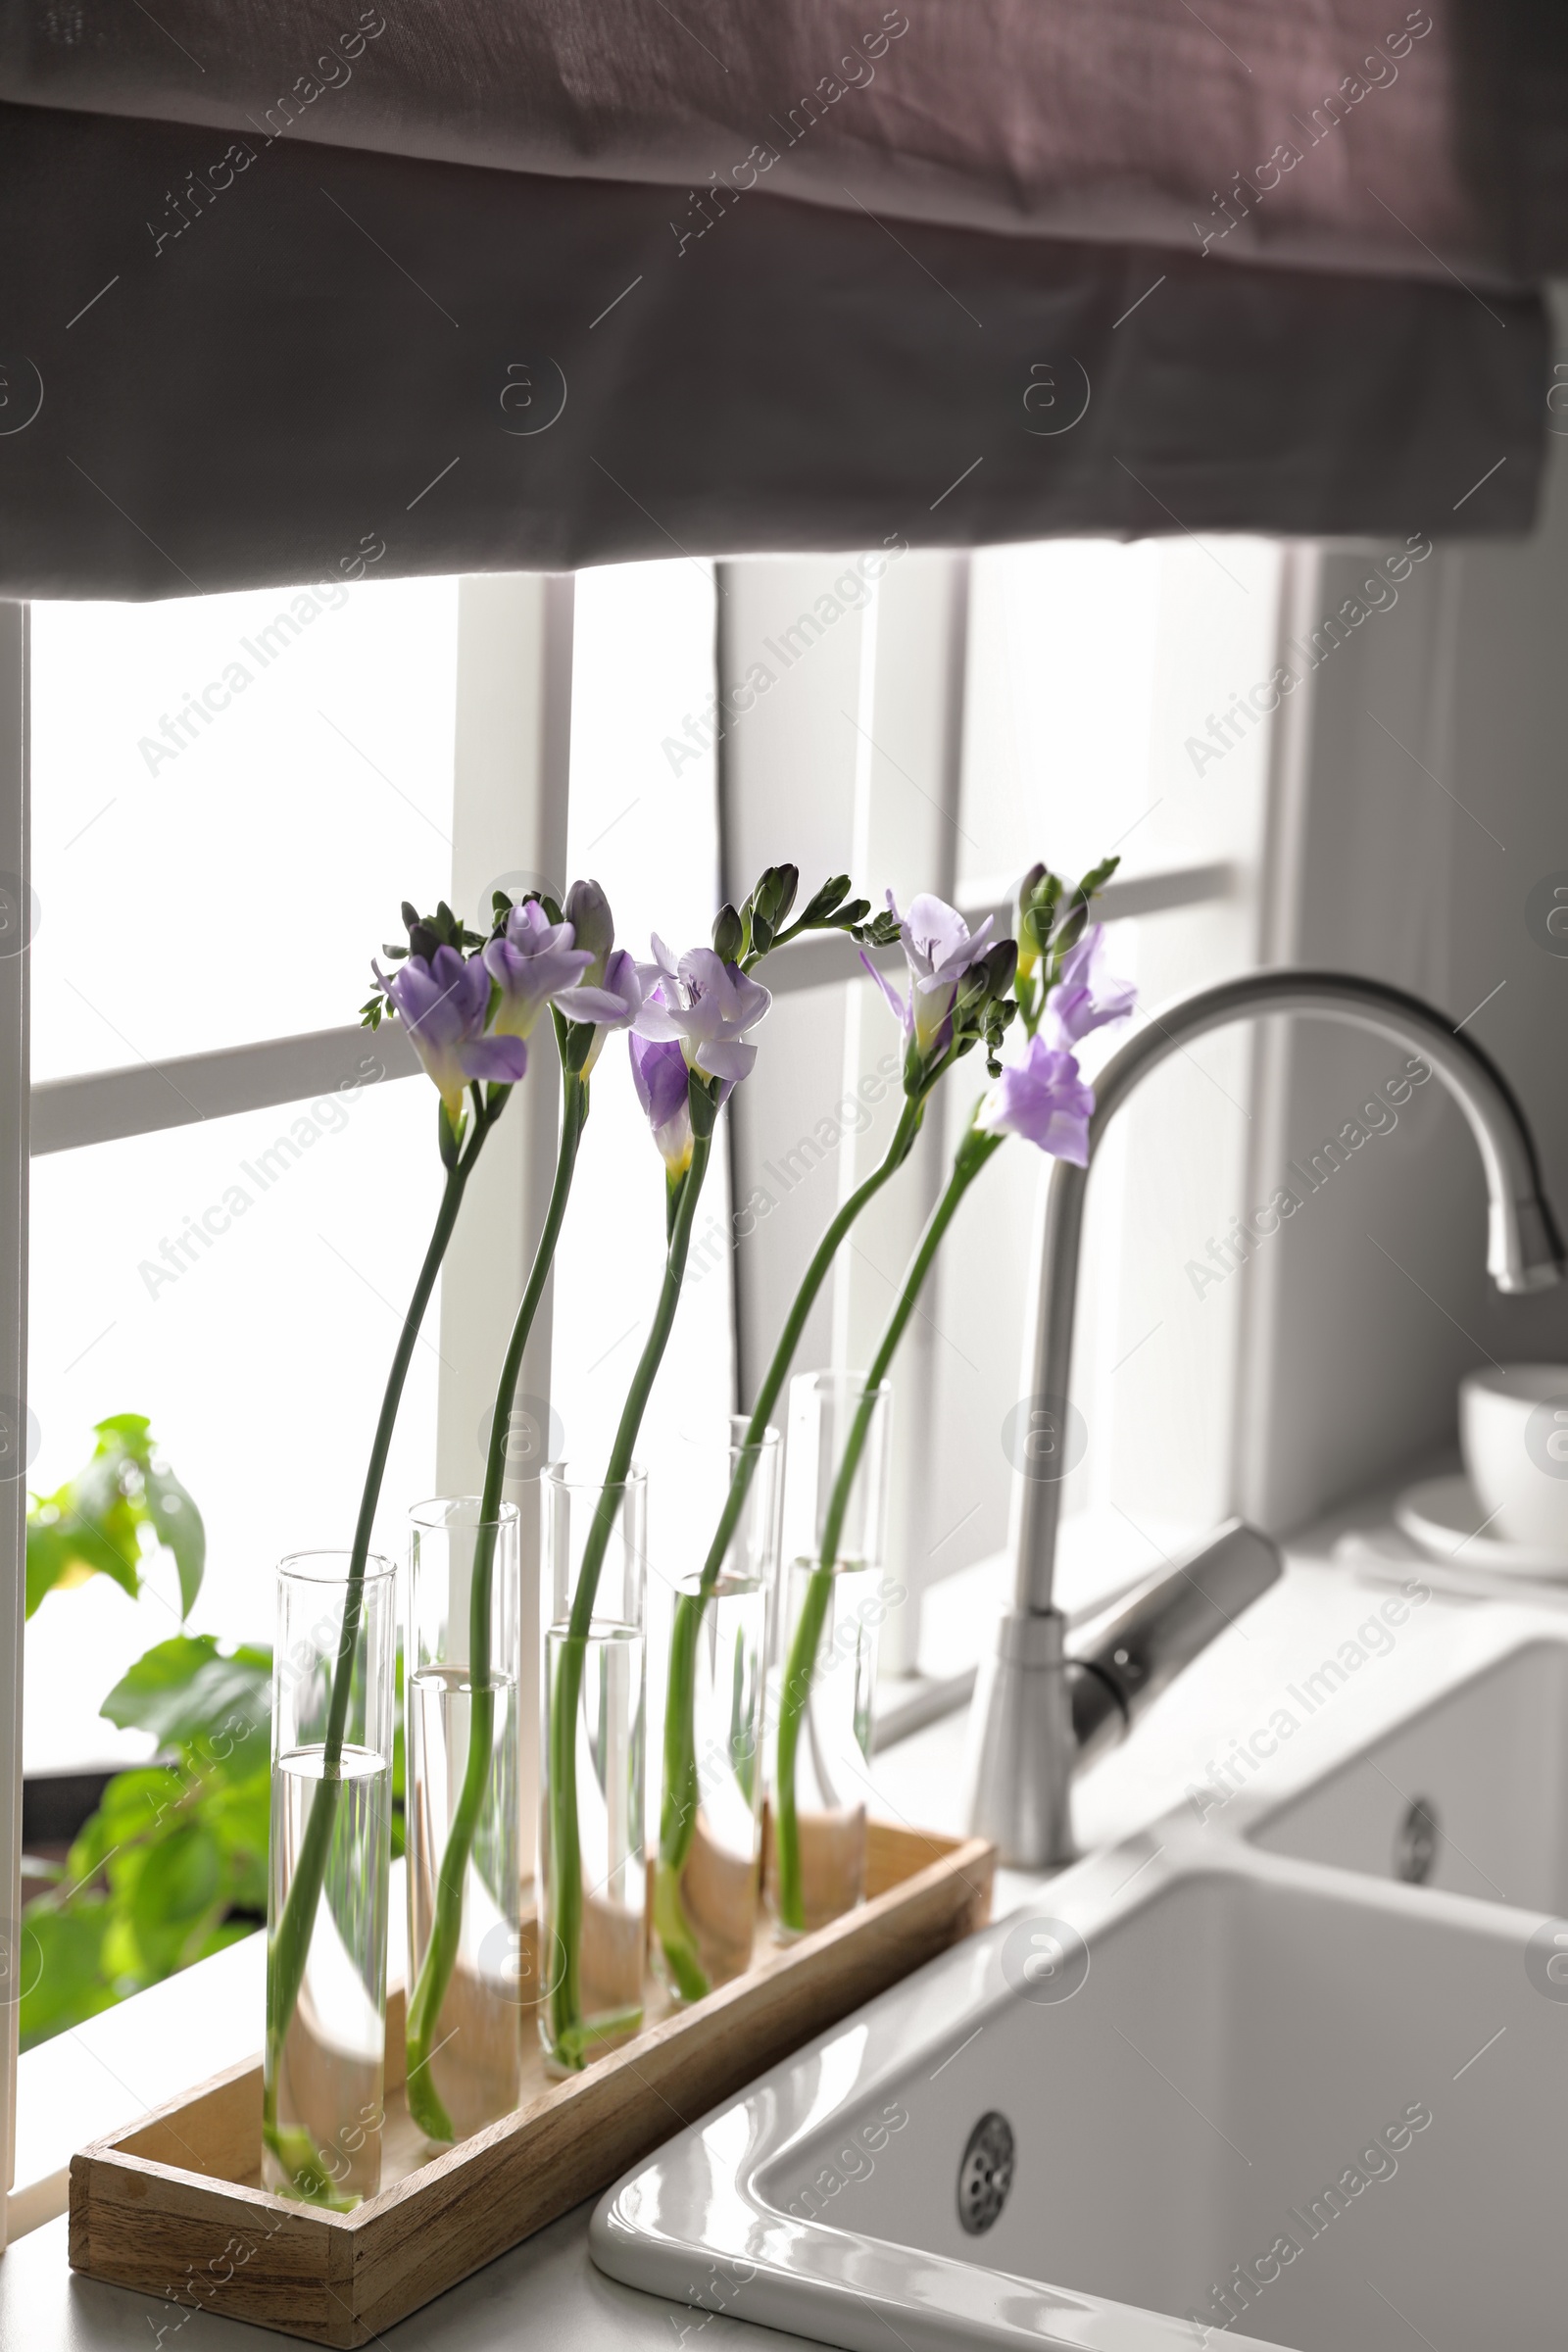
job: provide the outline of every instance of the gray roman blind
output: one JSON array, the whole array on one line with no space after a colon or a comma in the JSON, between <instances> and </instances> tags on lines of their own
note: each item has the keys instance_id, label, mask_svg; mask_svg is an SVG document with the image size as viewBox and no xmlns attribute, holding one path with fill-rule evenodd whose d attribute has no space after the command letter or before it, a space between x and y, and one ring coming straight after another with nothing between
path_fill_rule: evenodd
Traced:
<instances>
[{"instance_id":1,"label":"gray roman blind","mask_svg":"<svg viewBox=\"0 0 1568 2352\"><path fill-rule=\"evenodd\" d=\"M346 570L374 543L386 571L558 567L641 555L1231 528L1297 534L1510 532L1532 519L1546 415L1548 349L1536 281L1564 258L1563 21L1541 8L1214 0L1200 13L1159 0L787 1L751 21L710 0L346 5L336 21L299 1L164 0L158 11L22 0L0 32L0 244L8 289L0 391L0 593L156 596Z\"/></svg>"}]
</instances>

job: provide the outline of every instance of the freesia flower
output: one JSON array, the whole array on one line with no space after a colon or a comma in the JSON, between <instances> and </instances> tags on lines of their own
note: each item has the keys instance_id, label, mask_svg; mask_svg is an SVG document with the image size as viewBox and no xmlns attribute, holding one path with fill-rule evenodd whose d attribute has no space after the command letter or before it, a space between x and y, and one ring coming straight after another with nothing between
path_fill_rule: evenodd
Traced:
<instances>
[{"instance_id":1,"label":"freesia flower","mask_svg":"<svg viewBox=\"0 0 1568 2352\"><path fill-rule=\"evenodd\" d=\"M900 916L893 891L886 893L889 909L900 924L900 935L911 983L907 1001L862 953L861 959L923 1057L930 1058L946 1051L952 1036L951 1017L958 983L970 967L984 960L994 918L989 916L973 935L958 912L932 894L916 894L906 916Z\"/></svg>"},{"instance_id":2,"label":"freesia flower","mask_svg":"<svg viewBox=\"0 0 1568 2352\"><path fill-rule=\"evenodd\" d=\"M720 1105L734 1086L750 1074L758 1050L744 1034L761 1019L771 1004L770 993L732 964L725 964L712 949L697 948L676 959L656 933L652 941L656 961L639 972L645 991L643 1006L634 1023L640 1039L677 1045L687 1066L721 1081Z\"/></svg>"},{"instance_id":3,"label":"freesia flower","mask_svg":"<svg viewBox=\"0 0 1568 2352\"><path fill-rule=\"evenodd\" d=\"M628 1040L633 1080L641 1105L649 1118L654 1140L671 1176L684 1174L692 1157L693 1136L689 1112L688 1066L680 1045L672 1041L651 1041L634 1033Z\"/></svg>"},{"instance_id":4,"label":"freesia flower","mask_svg":"<svg viewBox=\"0 0 1568 2352\"><path fill-rule=\"evenodd\" d=\"M455 949L441 945L430 959L413 953L389 978L372 964L379 987L394 1005L429 1076L436 1085L454 1134L462 1122L465 1089L470 1081L511 1084L522 1079L526 1066L526 1048L520 1037L483 1034L490 1002L490 974L478 957L466 960Z\"/></svg>"},{"instance_id":5,"label":"freesia flower","mask_svg":"<svg viewBox=\"0 0 1568 2352\"><path fill-rule=\"evenodd\" d=\"M554 1003L568 1021L593 1025L595 1033L579 1075L590 1076L608 1034L630 1027L642 1007L643 988L637 960L626 951L613 948L614 920L603 888L593 880L579 880L570 885L564 913L573 932L576 949L586 953L586 961L576 982L556 993Z\"/></svg>"},{"instance_id":6,"label":"freesia flower","mask_svg":"<svg viewBox=\"0 0 1568 2352\"><path fill-rule=\"evenodd\" d=\"M545 1006L570 989L595 959L589 950L575 948L573 926L567 921L553 925L538 901L526 901L512 907L502 934L490 940L481 953L484 967L501 992L492 1034L526 1039Z\"/></svg>"},{"instance_id":7,"label":"freesia flower","mask_svg":"<svg viewBox=\"0 0 1568 2352\"><path fill-rule=\"evenodd\" d=\"M1136 999L1136 984L1114 978L1103 969L1105 946L1103 925L1091 925L1063 958L1056 984L1051 991L1042 1025L1050 1043L1065 1053L1097 1028L1127 1017Z\"/></svg>"},{"instance_id":8,"label":"freesia flower","mask_svg":"<svg viewBox=\"0 0 1568 2352\"><path fill-rule=\"evenodd\" d=\"M991 1135L1019 1134L1050 1154L1085 1168L1088 1164L1088 1125L1096 1103L1093 1089L1083 1081L1076 1058L1068 1052L1053 1047L1038 1034L1029 1044L1022 1062L1007 1066L976 1108L975 1126Z\"/></svg>"}]
</instances>

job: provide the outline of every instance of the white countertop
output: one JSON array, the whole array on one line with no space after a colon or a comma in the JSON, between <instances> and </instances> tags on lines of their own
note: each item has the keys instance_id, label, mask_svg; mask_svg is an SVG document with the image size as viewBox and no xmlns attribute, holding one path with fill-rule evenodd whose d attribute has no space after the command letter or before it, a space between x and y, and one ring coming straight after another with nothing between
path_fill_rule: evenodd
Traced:
<instances>
[{"instance_id":1,"label":"white countertop","mask_svg":"<svg viewBox=\"0 0 1568 2352\"><path fill-rule=\"evenodd\" d=\"M1398 1588L1365 1583L1331 1554L1345 1530L1388 1525L1386 1494L1336 1515L1290 1546L1286 1577L1181 1677L1122 1746L1102 1759L1076 1787L1080 1843L1106 1844L1151 1823L1274 1720L1275 1753L1252 1767L1237 1808L1276 1802L1320 1766L1325 1750L1370 1736L1410 1709L1412 1683L1441 1685L1547 1622L1562 1631L1562 1610L1513 1598L1478 1601L1432 1593L1393 1634L1358 1642L1355 1636ZM525 2334L580 2352L648 2345L680 2352L700 2334L750 2348L800 2340L716 2315L689 2313L603 2278L588 2260L586 2204L390 2331L387 2344L498 2352ZM189 2081L235 2057L234 2036L260 2010L261 1938L254 1938L24 2059L19 2180L53 2170L50 2118L85 2107L95 2132L110 2131L170 2089L147 2079L155 2002L178 2009ZM0 2352L108 2352L140 2343L191 2352L272 2333L78 2278L69 2271L64 2218L29 2230L0 2260ZM915 1826L957 1829L965 1716L944 1718L875 1758L872 1773L881 1811ZM1309 1711L1298 1701L1303 1684L1328 1658L1360 1656L1330 1696ZM999 1875L997 1910L1013 1909L1040 1882L1007 1871ZM1296 1728L1278 1737L1282 1710Z\"/></svg>"}]
</instances>

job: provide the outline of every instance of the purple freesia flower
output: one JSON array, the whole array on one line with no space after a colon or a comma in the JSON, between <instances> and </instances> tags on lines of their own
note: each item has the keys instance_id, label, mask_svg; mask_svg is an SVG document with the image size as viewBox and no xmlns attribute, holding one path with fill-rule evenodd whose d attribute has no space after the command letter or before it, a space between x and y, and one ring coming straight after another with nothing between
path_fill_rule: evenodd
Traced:
<instances>
[{"instance_id":1,"label":"purple freesia flower","mask_svg":"<svg viewBox=\"0 0 1568 2352\"><path fill-rule=\"evenodd\" d=\"M377 983L394 1005L430 1078L436 1084L454 1133L462 1122L464 1091L469 1081L514 1084L522 1078L526 1067L526 1048L520 1037L483 1035L490 1000L490 975L478 956L466 961L455 949L441 945L431 959L412 954L389 978L372 964Z\"/></svg>"},{"instance_id":2,"label":"purple freesia flower","mask_svg":"<svg viewBox=\"0 0 1568 2352\"><path fill-rule=\"evenodd\" d=\"M609 1033L631 1027L643 1005L642 980L636 959L628 951L618 950L610 953L599 984L573 985L556 993L554 1002L569 1020L594 1023L596 1034L581 1075L589 1076Z\"/></svg>"},{"instance_id":3,"label":"purple freesia flower","mask_svg":"<svg viewBox=\"0 0 1568 2352\"><path fill-rule=\"evenodd\" d=\"M694 1144L689 1112L689 1084L687 1063L680 1045L672 1041L652 1041L634 1033L628 1040L633 1080L640 1102L651 1124L654 1140L671 1176L682 1174L689 1165Z\"/></svg>"},{"instance_id":4,"label":"purple freesia flower","mask_svg":"<svg viewBox=\"0 0 1568 2352\"><path fill-rule=\"evenodd\" d=\"M606 894L598 883L590 879L574 881L567 893L564 915L572 928L577 949L585 952L585 963L574 984L556 992L554 1002L567 1020L594 1025L595 1033L580 1074L585 1078L591 1074L609 1033L630 1027L641 1008L644 994L637 961L627 951L613 949L614 923Z\"/></svg>"},{"instance_id":5,"label":"purple freesia flower","mask_svg":"<svg viewBox=\"0 0 1568 2352\"><path fill-rule=\"evenodd\" d=\"M1042 1025L1051 1045L1067 1052L1097 1028L1127 1017L1136 1000L1136 984L1115 978L1103 970L1105 948L1103 925L1091 925L1063 959L1056 984L1051 991Z\"/></svg>"},{"instance_id":6,"label":"purple freesia flower","mask_svg":"<svg viewBox=\"0 0 1568 2352\"><path fill-rule=\"evenodd\" d=\"M1083 1167L1088 1165L1088 1125L1096 1103L1093 1089L1083 1081L1077 1060L1070 1053L1054 1047L1038 1034L1029 1044L1022 1062L1007 1066L977 1107L975 1125L993 1135L1019 1134L1050 1154Z\"/></svg>"},{"instance_id":7,"label":"purple freesia flower","mask_svg":"<svg viewBox=\"0 0 1568 2352\"><path fill-rule=\"evenodd\" d=\"M916 894L906 916L900 915L893 891L887 893L887 905L901 925L901 937L911 985L907 1001L862 953L860 957L902 1024L906 1038L912 1037L922 1056L941 1054L952 1041L951 1015L958 981L970 966L984 959L995 918L989 916L973 935L958 912L932 894Z\"/></svg>"},{"instance_id":8,"label":"purple freesia flower","mask_svg":"<svg viewBox=\"0 0 1568 2352\"><path fill-rule=\"evenodd\" d=\"M513 906L502 933L488 942L481 954L484 967L501 992L493 1026L493 1035L526 1038L546 1004L567 993L594 959L590 951L575 949L573 928L569 921L552 925L543 907L533 900Z\"/></svg>"},{"instance_id":9,"label":"purple freesia flower","mask_svg":"<svg viewBox=\"0 0 1568 2352\"><path fill-rule=\"evenodd\" d=\"M634 1024L639 1038L678 1046L687 1065L722 1082L720 1104L734 1086L750 1074L758 1051L744 1034L762 1018L772 1002L769 992L710 949L698 948L676 959L656 933L652 941L656 961L640 969L645 1001Z\"/></svg>"}]
</instances>

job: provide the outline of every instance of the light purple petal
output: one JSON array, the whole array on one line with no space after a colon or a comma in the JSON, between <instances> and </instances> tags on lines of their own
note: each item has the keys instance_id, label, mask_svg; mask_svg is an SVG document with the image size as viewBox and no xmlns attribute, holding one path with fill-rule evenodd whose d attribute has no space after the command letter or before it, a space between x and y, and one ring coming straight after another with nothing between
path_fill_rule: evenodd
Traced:
<instances>
[{"instance_id":1,"label":"light purple petal","mask_svg":"<svg viewBox=\"0 0 1568 2352\"><path fill-rule=\"evenodd\" d=\"M643 1110L655 1127L666 1124L689 1099L687 1066L679 1045L646 1041L634 1034L628 1041L634 1084Z\"/></svg>"},{"instance_id":2,"label":"light purple petal","mask_svg":"<svg viewBox=\"0 0 1568 2352\"><path fill-rule=\"evenodd\" d=\"M913 898L903 929L911 959L923 973L942 972L948 963L958 957L958 969L962 970L970 935L959 912L932 894L920 893Z\"/></svg>"},{"instance_id":3,"label":"light purple petal","mask_svg":"<svg viewBox=\"0 0 1568 2352\"><path fill-rule=\"evenodd\" d=\"M1087 1166L1089 1122L1094 1108L1094 1090L1083 1081L1076 1058L1038 1036L1031 1041L1023 1060L1004 1069L979 1106L975 1122L984 1131L998 1135L1018 1134L1052 1155Z\"/></svg>"},{"instance_id":4,"label":"light purple petal","mask_svg":"<svg viewBox=\"0 0 1568 2352\"><path fill-rule=\"evenodd\" d=\"M487 1036L467 1041L457 1049L456 1058L466 1077L471 1080L510 1085L521 1080L527 1065L527 1050L523 1039L513 1036Z\"/></svg>"},{"instance_id":5,"label":"light purple petal","mask_svg":"<svg viewBox=\"0 0 1568 2352\"><path fill-rule=\"evenodd\" d=\"M633 1032L640 1038L653 1042L678 1044L683 1034L675 1016L658 995L646 996L632 1023Z\"/></svg>"},{"instance_id":6,"label":"light purple petal","mask_svg":"<svg viewBox=\"0 0 1568 2352\"><path fill-rule=\"evenodd\" d=\"M660 975L673 982L679 978L679 969L677 959L659 934L655 933L650 936L655 961L655 968Z\"/></svg>"},{"instance_id":7,"label":"light purple petal","mask_svg":"<svg viewBox=\"0 0 1568 2352\"><path fill-rule=\"evenodd\" d=\"M627 1039L635 1089L649 1121L655 1143L668 1167L679 1168L689 1159L692 1142L689 1108L689 1081L685 1058L678 1045L642 1040L634 1034Z\"/></svg>"},{"instance_id":8,"label":"light purple petal","mask_svg":"<svg viewBox=\"0 0 1568 2352\"><path fill-rule=\"evenodd\" d=\"M696 1055L696 1066L706 1074L738 1083L750 1076L758 1052L756 1045L737 1040L707 1040L700 1046Z\"/></svg>"},{"instance_id":9,"label":"light purple petal","mask_svg":"<svg viewBox=\"0 0 1568 2352\"><path fill-rule=\"evenodd\" d=\"M1048 1001L1043 1028L1051 1043L1060 1050L1071 1049L1094 1030L1126 1017L1136 1004L1136 984L1113 977L1104 970L1105 947L1103 925L1091 926L1063 959L1060 976Z\"/></svg>"},{"instance_id":10,"label":"light purple petal","mask_svg":"<svg viewBox=\"0 0 1568 2352\"><path fill-rule=\"evenodd\" d=\"M736 967L729 967L732 981L733 1019L743 1030L757 1025L770 1009L772 998L768 990Z\"/></svg>"},{"instance_id":11,"label":"light purple petal","mask_svg":"<svg viewBox=\"0 0 1568 2352\"><path fill-rule=\"evenodd\" d=\"M628 1009L620 997L603 988L575 987L555 992L553 1003L570 1020L616 1027L628 1024Z\"/></svg>"},{"instance_id":12,"label":"light purple petal","mask_svg":"<svg viewBox=\"0 0 1568 2352\"><path fill-rule=\"evenodd\" d=\"M956 980L975 963L983 958L996 918L989 914L975 933L965 935L937 967L937 977Z\"/></svg>"},{"instance_id":13,"label":"light purple petal","mask_svg":"<svg viewBox=\"0 0 1568 2352\"><path fill-rule=\"evenodd\" d=\"M890 1007L906 1031L912 1030L912 1017L909 1004L877 966L862 948L859 959L881 992Z\"/></svg>"}]
</instances>

